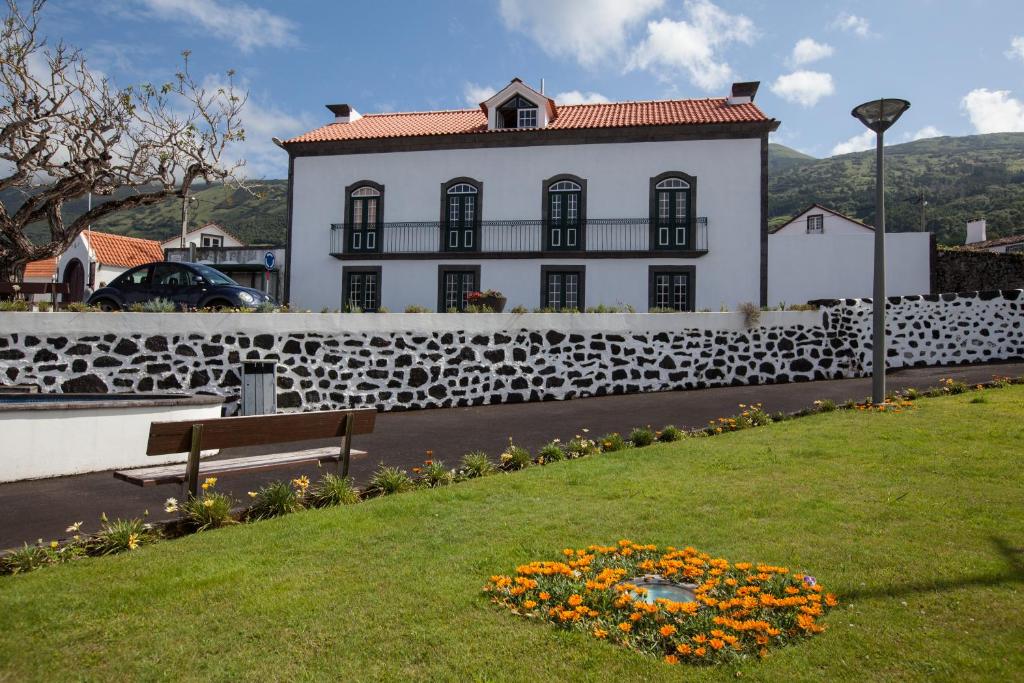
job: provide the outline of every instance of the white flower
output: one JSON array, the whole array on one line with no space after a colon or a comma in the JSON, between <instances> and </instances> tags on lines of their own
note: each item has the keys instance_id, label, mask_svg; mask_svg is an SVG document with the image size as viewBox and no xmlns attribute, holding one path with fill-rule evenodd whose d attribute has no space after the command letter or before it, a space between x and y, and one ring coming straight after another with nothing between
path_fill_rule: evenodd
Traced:
<instances>
[{"instance_id":1,"label":"white flower","mask_svg":"<svg viewBox=\"0 0 1024 683\"><path fill-rule=\"evenodd\" d=\"M165 512L170 513L178 511L178 501L172 497L167 499L164 506Z\"/></svg>"},{"instance_id":2,"label":"white flower","mask_svg":"<svg viewBox=\"0 0 1024 683\"><path fill-rule=\"evenodd\" d=\"M83 522L79 521L66 528L66 533L74 533L79 531Z\"/></svg>"}]
</instances>

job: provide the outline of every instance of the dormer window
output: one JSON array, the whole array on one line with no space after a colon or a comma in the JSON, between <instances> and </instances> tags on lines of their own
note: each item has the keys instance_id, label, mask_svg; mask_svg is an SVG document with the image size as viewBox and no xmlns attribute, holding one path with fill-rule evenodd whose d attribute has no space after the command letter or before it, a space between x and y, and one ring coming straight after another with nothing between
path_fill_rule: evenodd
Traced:
<instances>
[{"instance_id":1,"label":"dormer window","mask_svg":"<svg viewBox=\"0 0 1024 683\"><path fill-rule=\"evenodd\" d=\"M522 97L517 95L497 108L497 123L499 128L508 129L536 128L538 124L538 112L537 105Z\"/></svg>"}]
</instances>

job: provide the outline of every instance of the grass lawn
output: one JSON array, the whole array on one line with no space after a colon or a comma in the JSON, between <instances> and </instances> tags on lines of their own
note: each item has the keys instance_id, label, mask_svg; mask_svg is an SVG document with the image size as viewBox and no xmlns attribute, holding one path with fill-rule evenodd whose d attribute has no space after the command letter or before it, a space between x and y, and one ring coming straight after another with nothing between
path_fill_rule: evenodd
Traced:
<instances>
[{"instance_id":1,"label":"grass lawn","mask_svg":"<svg viewBox=\"0 0 1024 683\"><path fill-rule=\"evenodd\" d=\"M306 680L418 679L423 680L731 680L740 675L752 680L1009 680L1024 668L1024 386L920 401L916 410L900 414L830 413L754 430L571 461L466 483L192 536L118 556L84 561L0 580L0 680L129 679ZM673 667L587 636L517 617L489 603L480 590L487 577L533 559L558 559L562 547L612 543L625 536L638 542L694 546L733 561L754 560L808 570L842 601L824 620L825 634L736 668Z\"/></svg>"}]
</instances>

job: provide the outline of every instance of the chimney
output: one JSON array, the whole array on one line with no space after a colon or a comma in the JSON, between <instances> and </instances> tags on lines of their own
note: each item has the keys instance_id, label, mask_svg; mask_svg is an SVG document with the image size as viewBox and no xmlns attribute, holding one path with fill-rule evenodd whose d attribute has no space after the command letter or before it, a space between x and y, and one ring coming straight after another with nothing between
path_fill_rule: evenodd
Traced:
<instances>
[{"instance_id":1,"label":"chimney","mask_svg":"<svg viewBox=\"0 0 1024 683\"><path fill-rule=\"evenodd\" d=\"M965 244L972 244L986 241L986 219L976 219L968 222L966 227L967 231L967 235Z\"/></svg>"},{"instance_id":2,"label":"chimney","mask_svg":"<svg viewBox=\"0 0 1024 683\"><path fill-rule=\"evenodd\" d=\"M357 120L362 117L354 108L347 104L329 104L325 106L335 115L335 123L349 123Z\"/></svg>"},{"instance_id":3,"label":"chimney","mask_svg":"<svg viewBox=\"0 0 1024 683\"><path fill-rule=\"evenodd\" d=\"M732 84L731 93L727 100L728 105L746 104L753 102L755 96L759 86L759 80L752 82L740 82Z\"/></svg>"}]
</instances>

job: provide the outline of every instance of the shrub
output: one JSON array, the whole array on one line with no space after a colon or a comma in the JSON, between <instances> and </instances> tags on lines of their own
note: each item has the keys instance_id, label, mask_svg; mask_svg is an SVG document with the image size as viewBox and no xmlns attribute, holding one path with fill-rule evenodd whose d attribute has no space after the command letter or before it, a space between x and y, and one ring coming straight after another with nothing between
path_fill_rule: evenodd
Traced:
<instances>
[{"instance_id":1,"label":"shrub","mask_svg":"<svg viewBox=\"0 0 1024 683\"><path fill-rule=\"evenodd\" d=\"M424 484L429 487L437 487L447 485L452 483L454 479L454 475L452 471L446 469L442 461L429 459L423 462L425 463L421 469L421 479Z\"/></svg>"},{"instance_id":2,"label":"shrub","mask_svg":"<svg viewBox=\"0 0 1024 683\"><path fill-rule=\"evenodd\" d=\"M52 303L48 301L41 301L36 304L40 312L49 312L52 307Z\"/></svg>"},{"instance_id":3,"label":"shrub","mask_svg":"<svg viewBox=\"0 0 1024 683\"><path fill-rule=\"evenodd\" d=\"M433 311L427 307L416 305L408 305L404 310L405 313L429 313Z\"/></svg>"},{"instance_id":4,"label":"shrub","mask_svg":"<svg viewBox=\"0 0 1024 683\"><path fill-rule=\"evenodd\" d=\"M655 434L649 427L643 428L633 428L629 435L629 440L634 447L643 447L651 445L655 440Z\"/></svg>"},{"instance_id":5,"label":"shrub","mask_svg":"<svg viewBox=\"0 0 1024 683\"><path fill-rule=\"evenodd\" d=\"M758 326L760 322L761 310L757 305L751 302L745 302L740 304L737 310L742 314L745 327L749 328L753 328Z\"/></svg>"},{"instance_id":6,"label":"shrub","mask_svg":"<svg viewBox=\"0 0 1024 683\"><path fill-rule=\"evenodd\" d=\"M494 473L495 469L494 465L490 460L486 453L479 451L474 451L464 455L461 471L468 478L476 478L486 476Z\"/></svg>"},{"instance_id":7,"label":"shrub","mask_svg":"<svg viewBox=\"0 0 1024 683\"><path fill-rule=\"evenodd\" d=\"M819 310L819 306L813 304L807 303L802 304L793 304L785 307L783 310L794 311L815 311Z\"/></svg>"},{"instance_id":8,"label":"shrub","mask_svg":"<svg viewBox=\"0 0 1024 683\"><path fill-rule=\"evenodd\" d=\"M626 449L629 445L620 433L612 432L598 438L597 441L601 448L601 452L613 452Z\"/></svg>"},{"instance_id":9,"label":"shrub","mask_svg":"<svg viewBox=\"0 0 1024 683\"><path fill-rule=\"evenodd\" d=\"M0 312L26 312L31 310L31 305L26 300L18 299L13 300L0 301Z\"/></svg>"},{"instance_id":10,"label":"shrub","mask_svg":"<svg viewBox=\"0 0 1024 683\"><path fill-rule=\"evenodd\" d=\"M920 392L915 388L911 387L905 389L902 394L902 399L911 401L916 400L921 396Z\"/></svg>"},{"instance_id":11,"label":"shrub","mask_svg":"<svg viewBox=\"0 0 1024 683\"><path fill-rule=\"evenodd\" d=\"M542 464L564 460L567 458L567 454L559 442L556 440L550 442L542 447L538 453L538 461Z\"/></svg>"},{"instance_id":12,"label":"shrub","mask_svg":"<svg viewBox=\"0 0 1024 683\"><path fill-rule=\"evenodd\" d=\"M657 435L658 440L662 442L672 442L682 440L685 436L685 432L674 425L666 425Z\"/></svg>"},{"instance_id":13,"label":"shrub","mask_svg":"<svg viewBox=\"0 0 1024 683\"><path fill-rule=\"evenodd\" d=\"M78 313L85 312L98 312L100 309L82 302L70 302L65 307L65 311Z\"/></svg>"},{"instance_id":14,"label":"shrub","mask_svg":"<svg viewBox=\"0 0 1024 683\"><path fill-rule=\"evenodd\" d=\"M117 519L110 523L104 514L101 518L101 527L99 531L88 543L89 554L96 555L105 555L134 550L141 546L155 541L157 537L150 525L137 518L125 520Z\"/></svg>"},{"instance_id":15,"label":"shrub","mask_svg":"<svg viewBox=\"0 0 1024 683\"><path fill-rule=\"evenodd\" d=\"M169 499L164 509L169 512L178 511L186 525L197 531L220 527L236 523L230 512L235 502L229 497L213 490L216 483L216 477L208 477L202 485L203 491L200 497L190 499L179 505L173 499Z\"/></svg>"},{"instance_id":16,"label":"shrub","mask_svg":"<svg viewBox=\"0 0 1024 683\"><path fill-rule=\"evenodd\" d=\"M600 304L600 305L585 308L585 312L590 313L636 313L635 308L631 305L628 304L615 306Z\"/></svg>"},{"instance_id":17,"label":"shrub","mask_svg":"<svg viewBox=\"0 0 1024 683\"><path fill-rule=\"evenodd\" d=\"M157 298L142 303L142 312L153 313L168 313L175 312L177 308L176 304L170 300L162 298Z\"/></svg>"},{"instance_id":18,"label":"shrub","mask_svg":"<svg viewBox=\"0 0 1024 683\"><path fill-rule=\"evenodd\" d=\"M827 399L822 400L818 400L813 403L817 411L823 413L831 412L835 411L837 407L834 401Z\"/></svg>"},{"instance_id":19,"label":"shrub","mask_svg":"<svg viewBox=\"0 0 1024 683\"><path fill-rule=\"evenodd\" d=\"M278 307L273 303L269 301L264 301L257 305L254 310L258 313L274 313L279 311Z\"/></svg>"},{"instance_id":20,"label":"shrub","mask_svg":"<svg viewBox=\"0 0 1024 683\"><path fill-rule=\"evenodd\" d=\"M304 507L302 499L297 488L284 481L274 481L249 494L253 501L246 515L248 519L259 520L282 516L299 511Z\"/></svg>"},{"instance_id":21,"label":"shrub","mask_svg":"<svg viewBox=\"0 0 1024 683\"><path fill-rule=\"evenodd\" d=\"M510 312L516 314L524 314L529 312L529 309L527 307L520 304L515 306L510 309Z\"/></svg>"},{"instance_id":22,"label":"shrub","mask_svg":"<svg viewBox=\"0 0 1024 683\"><path fill-rule=\"evenodd\" d=\"M11 551L0 559L0 573L11 574L23 573L35 570L52 563L51 554L47 552L45 548L40 545L29 545L25 543L22 548Z\"/></svg>"},{"instance_id":23,"label":"shrub","mask_svg":"<svg viewBox=\"0 0 1024 683\"><path fill-rule=\"evenodd\" d=\"M525 468L532 464L532 458L529 452L524 448L515 445L510 436L509 441L509 445L500 457L500 462L503 467L508 470L520 470Z\"/></svg>"},{"instance_id":24,"label":"shrub","mask_svg":"<svg viewBox=\"0 0 1024 683\"><path fill-rule=\"evenodd\" d=\"M989 402L988 398L984 395L977 395L970 399L969 403L974 404L984 404Z\"/></svg>"},{"instance_id":25,"label":"shrub","mask_svg":"<svg viewBox=\"0 0 1024 683\"><path fill-rule=\"evenodd\" d=\"M593 440L577 434L574 438L567 443L564 449L568 458L573 459L589 456L601 452L598 444Z\"/></svg>"},{"instance_id":26,"label":"shrub","mask_svg":"<svg viewBox=\"0 0 1024 683\"><path fill-rule=\"evenodd\" d=\"M955 380L951 378L948 378L941 380L941 391L946 394L955 395L968 391L967 385L963 382Z\"/></svg>"},{"instance_id":27,"label":"shrub","mask_svg":"<svg viewBox=\"0 0 1024 683\"><path fill-rule=\"evenodd\" d=\"M354 504L360 502L360 493L353 485L351 478L343 477L330 473L323 476L311 489L308 497L311 504L316 507L328 507Z\"/></svg>"},{"instance_id":28,"label":"shrub","mask_svg":"<svg viewBox=\"0 0 1024 683\"><path fill-rule=\"evenodd\" d=\"M650 313L656 313L660 314L669 313L676 313L681 312L674 308L670 307L652 307L647 311Z\"/></svg>"},{"instance_id":29,"label":"shrub","mask_svg":"<svg viewBox=\"0 0 1024 683\"><path fill-rule=\"evenodd\" d=\"M406 472L396 467L386 466L381 464L370 480L369 485L369 489L377 495L389 495L404 492L413 488L414 484Z\"/></svg>"}]
</instances>

